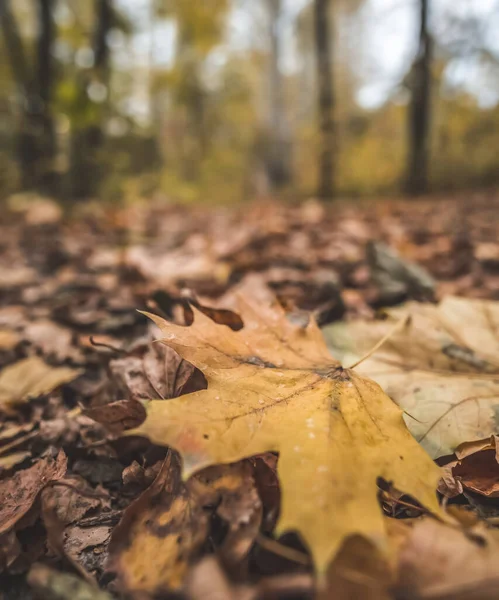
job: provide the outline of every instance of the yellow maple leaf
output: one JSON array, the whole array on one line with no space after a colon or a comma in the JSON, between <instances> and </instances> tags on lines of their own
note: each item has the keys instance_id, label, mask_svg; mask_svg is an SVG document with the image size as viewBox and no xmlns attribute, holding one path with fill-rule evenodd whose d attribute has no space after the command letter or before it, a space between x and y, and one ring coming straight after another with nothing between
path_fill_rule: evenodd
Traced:
<instances>
[{"instance_id":1,"label":"yellow maple leaf","mask_svg":"<svg viewBox=\"0 0 499 600\"><path fill-rule=\"evenodd\" d=\"M435 490L441 471L411 436L404 424L401 411L376 383L343 367L330 355L317 325L312 320L305 328L290 322L280 307L253 306L241 300L240 313L245 327L237 332L215 323L196 309L194 323L189 328L173 324L157 316L149 315L164 334L162 341L201 370L207 379L208 389L170 400L148 402L146 421L132 433L146 436L155 443L172 446L182 454L184 478L209 465L232 462L266 451L280 452L278 472L282 493L282 504L277 534L292 530L298 531L311 550L317 571L323 573L347 536L359 534L386 550L386 535L377 497L377 477L392 482L399 489L417 498L428 510L439 511Z\"/></svg>"}]
</instances>

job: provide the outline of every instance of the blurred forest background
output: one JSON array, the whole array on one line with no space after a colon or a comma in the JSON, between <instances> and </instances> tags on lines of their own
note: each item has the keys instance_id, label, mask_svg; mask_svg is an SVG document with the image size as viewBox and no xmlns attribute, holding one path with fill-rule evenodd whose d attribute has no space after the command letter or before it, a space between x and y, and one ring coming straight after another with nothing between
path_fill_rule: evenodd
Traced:
<instances>
[{"instance_id":1,"label":"blurred forest background","mask_svg":"<svg viewBox=\"0 0 499 600\"><path fill-rule=\"evenodd\" d=\"M230 202L273 194L296 197L411 193L490 185L499 182L499 0L0 0L0 197L25 189L66 199L131 199L160 193L182 201Z\"/></svg>"}]
</instances>

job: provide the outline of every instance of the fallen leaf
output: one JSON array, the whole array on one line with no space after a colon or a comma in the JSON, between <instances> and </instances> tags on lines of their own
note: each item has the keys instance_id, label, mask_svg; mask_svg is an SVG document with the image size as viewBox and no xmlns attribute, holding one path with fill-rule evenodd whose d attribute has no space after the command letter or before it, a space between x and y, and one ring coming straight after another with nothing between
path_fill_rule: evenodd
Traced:
<instances>
[{"instance_id":1,"label":"fallen leaf","mask_svg":"<svg viewBox=\"0 0 499 600\"><path fill-rule=\"evenodd\" d=\"M69 329L61 326L52 321L44 320L32 321L26 326L23 332L23 337L28 341L46 357L52 357L57 361L61 362L68 359L81 362L82 358L81 352L73 343L74 333Z\"/></svg>"},{"instance_id":2,"label":"fallen leaf","mask_svg":"<svg viewBox=\"0 0 499 600\"><path fill-rule=\"evenodd\" d=\"M156 398L172 398L200 387L192 387L199 378L199 371L192 365L180 357L173 349L157 344L148 344L140 343L128 355L110 361L109 368L113 378L113 385L116 393L134 400L142 400Z\"/></svg>"},{"instance_id":3,"label":"fallen leaf","mask_svg":"<svg viewBox=\"0 0 499 600\"><path fill-rule=\"evenodd\" d=\"M227 264L216 261L209 249L201 253L186 253L180 250L174 251L167 255L163 252L152 252L143 247L135 246L128 249L126 255L127 264L134 267L145 277L156 282L158 286L166 287L177 279L187 279L200 280L207 279L211 276L218 281L225 283L230 275L230 270Z\"/></svg>"},{"instance_id":4,"label":"fallen leaf","mask_svg":"<svg viewBox=\"0 0 499 600\"><path fill-rule=\"evenodd\" d=\"M30 586L36 592L37 597L44 598L48 600L88 600L91 598L94 600L112 600L112 596L93 585L74 575L60 572L41 564L34 564L30 570L28 576L28 582Z\"/></svg>"},{"instance_id":5,"label":"fallen leaf","mask_svg":"<svg viewBox=\"0 0 499 600\"><path fill-rule=\"evenodd\" d=\"M263 531L270 533L275 527L278 516L280 504L280 491L277 473L277 466L278 458L275 454L268 453L255 457L252 461L254 468L254 477L258 492L263 505Z\"/></svg>"},{"instance_id":6,"label":"fallen leaf","mask_svg":"<svg viewBox=\"0 0 499 600\"><path fill-rule=\"evenodd\" d=\"M381 348L359 365L358 370L378 382L405 412L404 418L411 431L433 458L453 453L462 443L488 438L497 431L499 410L499 302L446 297L438 306L412 303L402 308L389 310L386 319L372 322L356 321L330 325L323 332L332 351L347 364L352 364L371 350L384 336L393 332ZM393 333L394 325L403 322L404 315L410 317L408 324Z\"/></svg>"},{"instance_id":7,"label":"fallen leaf","mask_svg":"<svg viewBox=\"0 0 499 600\"><path fill-rule=\"evenodd\" d=\"M90 408L83 411L83 414L104 425L111 433L120 433L131 428L136 427L142 423L146 416L145 410L142 404L135 400L122 400Z\"/></svg>"},{"instance_id":8,"label":"fallen leaf","mask_svg":"<svg viewBox=\"0 0 499 600\"><path fill-rule=\"evenodd\" d=\"M67 467L67 459L62 449L55 459L49 457L40 459L32 467L17 472L11 477L0 481L0 571L10 565L20 556L24 549L22 544L18 541L17 532L30 525L37 518L38 510L34 508L40 493L48 484L63 477Z\"/></svg>"},{"instance_id":9,"label":"fallen leaf","mask_svg":"<svg viewBox=\"0 0 499 600\"><path fill-rule=\"evenodd\" d=\"M13 268L0 266L0 289L5 290L10 288L21 287L29 284L36 280L36 271L28 267L23 267Z\"/></svg>"},{"instance_id":10,"label":"fallen leaf","mask_svg":"<svg viewBox=\"0 0 499 600\"><path fill-rule=\"evenodd\" d=\"M192 482L196 481L195 497L208 499L212 498L211 503L216 506L216 515L228 525L228 530L221 545L218 549L218 555L226 567L234 567L240 564L251 548L259 531L262 518L262 506L253 476L253 470L249 463L238 463L234 465L225 465L209 468L200 472Z\"/></svg>"},{"instance_id":11,"label":"fallen leaf","mask_svg":"<svg viewBox=\"0 0 499 600\"><path fill-rule=\"evenodd\" d=\"M452 461L444 467L445 475L439 486L443 494L449 497L456 496L466 490L490 498L499 497L499 464L498 459L499 453L497 436L492 436L488 443L484 441L474 445L474 452L472 444L468 444L463 453L463 446L457 456L457 460Z\"/></svg>"},{"instance_id":12,"label":"fallen leaf","mask_svg":"<svg viewBox=\"0 0 499 600\"><path fill-rule=\"evenodd\" d=\"M64 525L68 525L79 521L91 511L95 512L98 509L109 508L109 492L97 492L80 476L72 475L60 480L57 485L44 489L42 493L42 504L52 510L60 522Z\"/></svg>"},{"instance_id":13,"label":"fallen leaf","mask_svg":"<svg viewBox=\"0 0 499 600\"><path fill-rule=\"evenodd\" d=\"M189 600L204 600L208 599L225 600L242 600L241 595L235 593L215 557L208 556L195 565L190 572L186 582L186 590ZM252 597L248 596L248 600Z\"/></svg>"},{"instance_id":14,"label":"fallen leaf","mask_svg":"<svg viewBox=\"0 0 499 600\"><path fill-rule=\"evenodd\" d=\"M499 593L499 536L497 530L488 530L482 525L475 527L466 534L459 529L446 526L432 519L425 519L415 524L401 548L398 567L398 581L396 585L397 598L429 598L437 600L467 600L473 598L481 600L495 600Z\"/></svg>"},{"instance_id":15,"label":"fallen leaf","mask_svg":"<svg viewBox=\"0 0 499 600\"><path fill-rule=\"evenodd\" d=\"M79 375L80 371L67 367L52 367L36 356L32 356L7 367L0 374L0 405L13 406L48 393L60 386L73 380Z\"/></svg>"},{"instance_id":16,"label":"fallen leaf","mask_svg":"<svg viewBox=\"0 0 499 600\"><path fill-rule=\"evenodd\" d=\"M10 350L14 348L21 340L21 336L17 332L7 329L2 328L0 331L0 350Z\"/></svg>"},{"instance_id":17,"label":"fallen leaf","mask_svg":"<svg viewBox=\"0 0 499 600\"><path fill-rule=\"evenodd\" d=\"M169 453L155 481L125 512L120 523L113 532L110 548L111 564L118 574L123 587L129 592L145 592L152 594L179 587L183 581L189 565L198 555L209 534L211 517L216 514L228 524L229 529L221 548L222 556L229 557L232 564L243 557L253 542L260 524L261 505L252 480L250 464L246 463L212 468L204 471L186 485L180 480L180 467L175 456Z\"/></svg>"},{"instance_id":18,"label":"fallen leaf","mask_svg":"<svg viewBox=\"0 0 499 600\"><path fill-rule=\"evenodd\" d=\"M463 488L490 498L499 497L499 464L497 463L496 450L495 449L485 450L469 456L456 464L452 470L453 475L461 484Z\"/></svg>"},{"instance_id":19,"label":"fallen leaf","mask_svg":"<svg viewBox=\"0 0 499 600\"><path fill-rule=\"evenodd\" d=\"M32 507L39 494L48 483L62 478L66 472L67 462L65 453L61 450L55 459L49 458L39 459L32 467L17 472L11 478L0 481L0 535L9 531Z\"/></svg>"},{"instance_id":20,"label":"fallen leaf","mask_svg":"<svg viewBox=\"0 0 499 600\"><path fill-rule=\"evenodd\" d=\"M193 306L217 323L226 325L235 331L240 330L243 326L243 322L238 314L230 310L207 306L201 304L195 300L186 301L183 304L184 319L186 325L191 325L194 319L194 314L191 307Z\"/></svg>"},{"instance_id":21,"label":"fallen leaf","mask_svg":"<svg viewBox=\"0 0 499 600\"><path fill-rule=\"evenodd\" d=\"M64 543L63 547L66 555L73 561L83 567L86 571L91 572L98 568L103 571L107 560L107 548L111 537L112 529L111 525L97 525L90 527L73 524L66 528L64 532Z\"/></svg>"},{"instance_id":22,"label":"fallen leaf","mask_svg":"<svg viewBox=\"0 0 499 600\"><path fill-rule=\"evenodd\" d=\"M0 457L0 472L3 470L9 469L18 464L22 462L27 458L31 456L31 452L27 451L20 451L4 456Z\"/></svg>"},{"instance_id":23,"label":"fallen leaf","mask_svg":"<svg viewBox=\"0 0 499 600\"><path fill-rule=\"evenodd\" d=\"M319 598L324 599L333 598L337 600L349 600L359 598L373 600L392 600L388 589L393 582L393 574L389 563L367 540L359 536L351 536L343 545L336 559L327 573L327 587Z\"/></svg>"},{"instance_id":24,"label":"fallen leaf","mask_svg":"<svg viewBox=\"0 0 499 600\"><path fill-rule=\"evenodd\" d=\"M20 425L14 424L9 424L4 428L0 429L0 443L3 445L4 442L8 442L20 434L25 433L32 431L34 427L34 423L28 423Z\"/></svg>"},{"instance_id":25,"label":"fallen leaf","mask_svg":"<svg viewBox=\"0 0 499 600\"><path fill-rule=\"evenodd\" d=\"M385 547L385 530L377 498L379 477L392 482L399 489L417 498L430 510L439 511L435 490L441 471L414 440L404 425L400 409L387 397L376 383L342 367L329 353L317 325L312 321L304 328L290 322L280 307L252 306L241 300L240 314L246 326L237 332L216 324L196 309L193 326L182 327L150 314L165 336L162 341L203 372L208 382L208 389L166 402L152 401L147 405L147 420L133 433L149 437L155 443L172 446L182 454L184 478L211 464L232 462L268 451L280 452L278 470L282 493L282 505L277 533L297 529L311 549L319 572L324 572L345 538L355 534L364 536L380 547Z\"/></svg>"}]
</instances>

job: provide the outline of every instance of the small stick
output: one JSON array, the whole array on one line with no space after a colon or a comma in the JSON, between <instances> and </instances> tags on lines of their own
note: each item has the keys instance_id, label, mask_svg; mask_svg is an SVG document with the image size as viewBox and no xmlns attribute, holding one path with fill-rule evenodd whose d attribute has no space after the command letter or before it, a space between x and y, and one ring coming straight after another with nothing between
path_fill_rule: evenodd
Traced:
<instances>
[{"instance_id":1,"label":"small stick","mask_svg":"<svg viewBox=\"0 0 499 600\"><path fill-rule=\"evenodd\" d=\"M395 323L395 324L375 345L370 351L348 368L353 369L369 358L391 337L400 329L404 327L409 323L411 318L410 315L405 315L405 316Z\"/></svg>"},{"instance_id":2,"label":"small stick","mask_svg":"<svg viewBox=\"0 0 499 600\"><path fill-rule=\"evenodd\" d=\"M99 342L95 340L94 336L90 336L89 338L90 344L94 347L101 347L110 350L119 354L126 354L128 353L124 350L103 342Z\"/></svg>"},{"instance_id":3,"label":"small stick","mask_svg":"<svg viewBox=\"0 0 499 600\"><path fill-rule=\"evenodd\" d=\"M0 448L0 455L3 455L7 453L12 449L23 444L25 442L35 437L39 434L38 430L29 433L5 445Z\"/></svg>"},{"instance_id":4,"label":"small stick","mask_svg":"<svg viewBox=\"0 0 499 600\"><path fill-rule=\"evenodd\" d=\"M265 549L270 551L277 555L289 560L305 566L310 566L311 562L308 556L302 552L286 546L271 538L266 537L259 532L256 537L256 540L259 545Z\"/></svg>"}]
</instances>

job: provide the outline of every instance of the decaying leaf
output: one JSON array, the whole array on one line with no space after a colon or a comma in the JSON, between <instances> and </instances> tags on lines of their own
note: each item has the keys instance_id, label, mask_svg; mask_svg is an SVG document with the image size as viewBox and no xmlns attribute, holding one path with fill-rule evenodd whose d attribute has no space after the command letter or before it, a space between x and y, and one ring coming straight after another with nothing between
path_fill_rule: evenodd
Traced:
<instances>
[{"instance_id":1,"label":"decaying leaf","mask_svg":"<svg viewBox=\"0 0 499 600\"><path fill-rule=\"evenodd\" d=\"M0 374L0 405L11 406L22 403L28 400L50 392L56 388L75 379L81 373L76 369L65 367L52 367L36 356L32 356L7 367Z\"/></svg>"},{"instance_id":2,"label":"decaying leaf","mask_svg":"<svg viewBox=\"0 0 499 600\"><path fill-rule=\"evenodd\" d=\"M110 361L109 368L112 375L116 393L121 394L121 396L136 400L144 400L156 398L171 398L203 387L203 383L199 386L196 382L200 374L193 366L179 356L173 349L154 343L139 343L125 356Z\"/></svg>"},{"instance_id":3,"label":"decaying leaf","mask_svg":"<svg viewBox=\"0 0 499 600\"><path fill-rule=\"evenodd\" d=\"M401 412L376 383L342 367L329 353L317 325L312 321L304 328L288 321L282 308L249 305L241 300L240 313L245 327L237 332L215 323L196 309L193 326L182 328L150 314L165 336L163 341L204 373L208 383L208 389L165 402L153 401L147 405L148 418L134 433L148 436L153 442L175 447L182 454L184 478L211 464L232 462L267 451L280 452L278 470L282 492L282 504L278 532L297 529L311 549L318 571L323 573L345 538L358 533L382 549L385 545L385 530L377 498L377 480L380 476L417 499L430 510L439 511L435 490L441 471L414 440L404 425Z\"/></svg>"},{"instance_id":4,"label":"decaying leaf","mask_svg":"<svg viewBox=\"0 0 499 600\"><path fill-rule=\"evenodd\" d=\"M110 432L119 433L127 429L138 426L145 418L146 414L142 404L135 400L122 400L90 408L84 411L85 415L104 425Z\"/></svg>"},{"instance_id":5,"label":"decaying leaf","mask_svg":"<svg viewBox=\"0 0 499 600\"><path fill-rule=\"evenodd\" d=\"M456 459L445 465L443 479L439 485L439 491L449 498L461 494L465 490L490 498L499 498L499 452L498 445L499 437L491 436L490 440L472 444L463 444L457 454Z\"/></svg>"},{"instance_id":6,"label":"decaying leaf","mask_svg":"<svg viewBox=\"0 0 499 600\"><path fill-rule=\"evenodd\" d=\"M359 366L359 371L377 381L405 412L405 421L413 434L433 457L451 454L463 443L488 437L497 432L499 419L499 302L446 297L438 306L412 303L402 308L390 310L385 320L371 322L359 321L331 325L324 330L324 334L333 352L347 364L353 363L366 353L406 315L411 315L408 323L388 339L381 348Z\"/></svg>"},{"instance_id":7,"label":"decaying leaf","mask_svg":"<svg viewBox=\"0 0 499 600\"><path fill-rule=\"evenodd\" d=\"M153 594L168 589L179 588L190 564L198 555L207 538L210 528L210 519L215 514L228 524L228 532L221 548L221 556L230 556L232 563L242 559L249 549L258 531L261 517L261 506L251 474L251 466L247 463L210 468L200 473L186 485L181 481L179 460L170 452L155 481L126 511L119 525L114 530L110 547L113 566L126 590Z\"/></svg>"},{"instance_id":8,"label":"decaying leaf","mask_svg":"<svg viewBox=\"0 0 499 600\"><path fill-rule=\"evenodd\" d=\"M46 458L38 460L31 468L16 472L13 477L0 481L0 535L8 531L27 513L44 487L52 481L62 478L66 471L66 457L63 451L60 451L56 459Z\"/></svg>"},{"instance_id":9,"label":"decaying leaf","mask_svg":"<svg viewBox=\"0 0 499 600\"><path fill-rule=\"evenodd\" d=\"M67 467L67 458L61 450L55 459L49 457L40 459L30 468L19 471L9 478L0 481L0 571L12 564L22 551L21 544L17 541L16 531L23 528L23 522L27 521L24 526L30 525L28 515L32 515L36 501L41 491L50 483L63 477Z\"/></svg>"}]
</instances>

